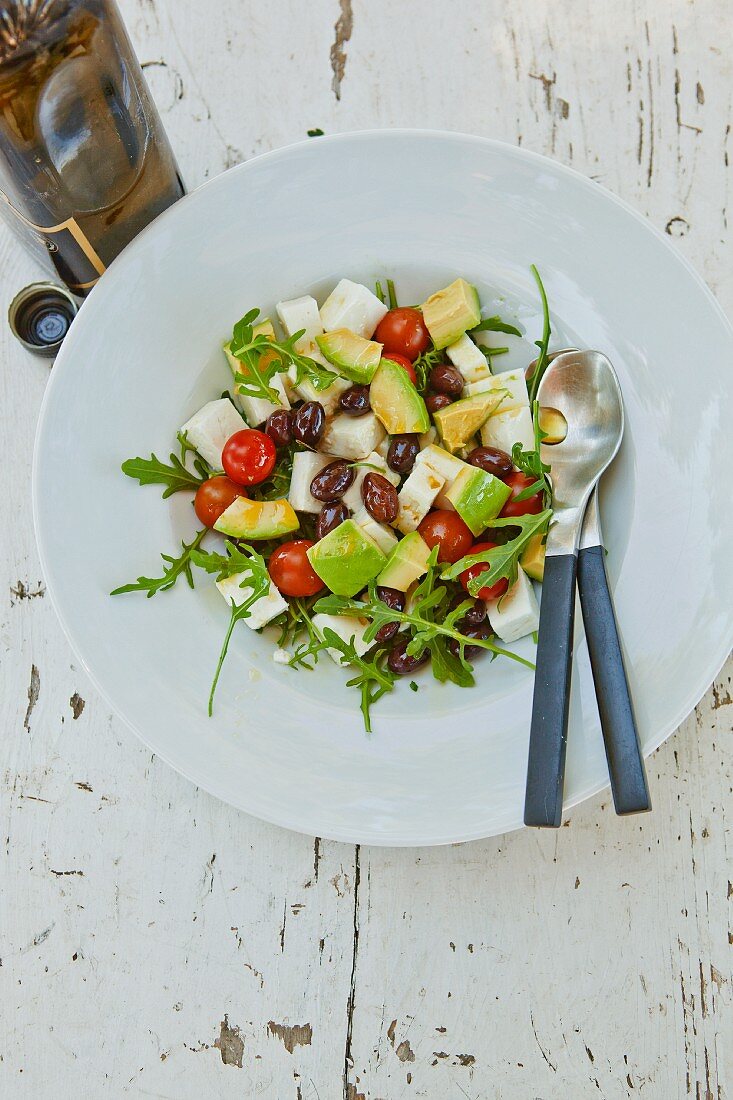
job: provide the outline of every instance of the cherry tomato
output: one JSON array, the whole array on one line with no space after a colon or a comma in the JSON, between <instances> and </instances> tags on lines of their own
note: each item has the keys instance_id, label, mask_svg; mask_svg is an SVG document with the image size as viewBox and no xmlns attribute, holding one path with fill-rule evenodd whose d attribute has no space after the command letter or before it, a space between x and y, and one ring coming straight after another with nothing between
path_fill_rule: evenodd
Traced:
<instances>
[{"instance_id":1,"label":"cherry tomato","mask_svg":"<svg viewBox=\"0 0 733 1100\"><path fill-rule=\"evenodd\" d=\"M543 497L540 492L522 501L516 501L516 497L533 483L533 479L518 471L515 471L503 478L504 482L512 489L511 495L504 506L500 514L503 517L514 517L539 513L543 506Z\"/></svg>"},{"instance_id":2,"label":"cherry tomato","mask_svg":"<svg viewBox=\"0 0 733 1100\"><path fill-rule=\"evenodd\" d=\"M273 552L269 560L268 569L272 580L280 592L285 596L304 597L315 595L325 587L322 581L314 571L307 556L307 550L315 543L306 539L298 539L284 543Z\"/></svg>"},{"instance_id":3,"label":"cherry tomato","mask_svg":"<svg viewBox=\"0 0 733 1100\"><path fill-rule=\"evenodd\" d=\"M233 502L238 497L247 495L241 487L225 476L219 475L209 479L200 486L195 495L194 506L197 517L202 524L207 527L212 527L221 515Z\"/></svg>"},{"instance_id":4,"label":"cherry tomato","mask_svg":"<svg viewBox=\"0 0 733 1100\"><path fill-rule=\"evenodd\" d=\"M431 550L436 544L440 547L437 561L444 563L454 563L468 553L473 541L473 536L469 528L455 511L439 509L431 512L420 523L418 530L423 539Z\"/></svg>"},{"instance_id":5,"label":"cherry tomato","mask_svg":"<svg viewBox=\"0 0 733 1100\"><path fill-rule=\"evenodd\" d=\"M395 353L390 353L382 356L382 358L388 359L403 367L413 384L416 385L416 373L411 361L401 354Z\"/></svg>"},{"instance_id":6,"label":"cherry tomato","mask_svg":"<svg viewBox=\"0 0 733 1100\"><path fill-rule=\"evenodd\" d=\"M505 593L508 587L508 582L507 578L501 578L496 584L483 586L477 593L478 597L483 600L495 600ZM468 594L468 581L482 574L490 572L490 566L480 563L469 568L460 574L459 581ZM493 549L497 544L490 542L479 542L471 547L469 553L473 554Z\"/></svg>"},{"instance_id":7,"label":"cherry tomato","mask_svg":"<svg viewBox=\"0 0 733 1100\"><path fill-rule=\"evenodd\" d=\"M222 451L222 464L225 472L231 480L240 485L255 485L265 480L273 470L276 459L276 447L271 438L263 432L253 429L242 429L229 438Z\"/></svg>"},{"instance_id":8,"label":"cherry tomato","mask_svg":"<svg viewBox=\"0 0 733 1100\"><path fill-rule=\"evenodd\" d=\"M378 325L373 339L384 345L384 352L390 355L394 353L404 356L412 362L430 346L430 335L420 310L403 307L390 310Z\"/></svg>"}]
</instances>

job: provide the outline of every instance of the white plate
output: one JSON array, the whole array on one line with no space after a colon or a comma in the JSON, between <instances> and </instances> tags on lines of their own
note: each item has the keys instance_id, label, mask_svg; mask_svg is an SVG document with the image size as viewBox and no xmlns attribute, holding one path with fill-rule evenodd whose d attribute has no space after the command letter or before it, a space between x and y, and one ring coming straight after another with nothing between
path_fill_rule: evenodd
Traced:
<instances>
[{"instance_id":1,"label":"white plate","mask_svg":"<svg viewBox=\"0 0 733 1100\"><path fill-rule=\"evenodd\" d=\"M462 135L398 130L322 138L259 157L211 181L159 218L114 263L82 308L52 372L38 430L34 471L34 518L46 581L71 643L101 693L151 749L207 791L259 817L290 828L347 841L392 845L432 845L498 834L521 825L533 675L508 661L483 662L474 691L441 686L423 673L417 695L404 685L374 709L375 734L365 737L354 695L335 666L301 673L273 664L271 644L242 626L236 632L211 721L205 716L209 683L228 615L224 603L203 574L195 592L181 585L148 601L140 594L109 598L110 589L141 574L157 575L160 551L171 551L197 527L185 495L163 502L156 487L140 488L118 470L126 456L171 451L177 429L198 406L229 384L219 344L246 309L310 291L324 293L343 275L366 281L392 275L404 302L416 301L460 274L478 285L483 303L527 325L527 340L505 364L528 362L539 330L537 295L528 268L536 262L545 281L555 325L552 347L569 341L606 352L619 370L627 411L627 437L602 492L610 571L645 753L651 752L689 713L723 663L731 645L733 529L728 471L733 468L733 435L727 422L733 403L733 333L709 291L663 236L606 191L572 171L523 150ZM582 631L577 638L566 786L566 808L607 785L607 773Z\"/></svg>"}]
</instances>

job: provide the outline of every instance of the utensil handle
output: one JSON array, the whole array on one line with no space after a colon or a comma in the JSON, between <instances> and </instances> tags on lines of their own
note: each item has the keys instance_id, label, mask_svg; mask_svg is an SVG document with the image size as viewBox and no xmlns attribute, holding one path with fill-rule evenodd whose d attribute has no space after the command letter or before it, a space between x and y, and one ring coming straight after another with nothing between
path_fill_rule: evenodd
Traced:
<instances>
[{"instance_id":1,"label":"utensil handle","mask_svg":"<svg viewBox=\"0 0 733 1100\"><path fill-rule=\"evenodd\" d=\"M539 827L558 827L561 821L572 661L577 554L550 555L546 558L542 594L530 738L524 816L525 825Z\"/></svg>"},{"instance_id":2,"label":"utensil handle","mask_svg":"<svg viewBox=\"0 0 733 1100\"><path fill-rule=\"evenodd\" d=\"M640 748L630 693L626 676L616 620L605 568L605 551L601 545L580 549L578 565L578 587L613 796L616 813L622 815L650 811L651 804L642 754Z\"/></svg>"}]
</instances>

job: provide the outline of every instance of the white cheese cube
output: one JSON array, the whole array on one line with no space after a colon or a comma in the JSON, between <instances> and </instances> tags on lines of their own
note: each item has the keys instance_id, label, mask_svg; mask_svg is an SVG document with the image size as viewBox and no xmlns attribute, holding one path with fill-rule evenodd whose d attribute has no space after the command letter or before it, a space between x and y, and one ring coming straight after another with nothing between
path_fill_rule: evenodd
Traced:
<instances>
[{"instance_id":1,"label":"white cheese cube","mask_svg":"<svg viewBox=\"0 0 733 1100\"><path fill-rule=\"evenodd\" d=\"M416 465L424 464L444 478L444 485L435 499L436 507L449 510L455 510L454 506L450 500L446 497L446 493L457 476L466 465L459 457L451 454L443 448L436 445L430 445L419 453L416 459Z\"/></svg>"},{"instance_id":2,"label":"white cheese cube","mask_svg":"<svg viewBox=\"0 0 733 1100\"><path fill-rule=\"evenodd\" d=\"M420 435L419 436L419 445L422 450L438 442L438 434L435 427L431 426L428 431Z\"/></svg>"},{"instance_id":3,"label":"white cheese cube","mask_svg":"<svg viewBox=\"0 0 733 1100\"><path fill-rule=\"evenodd\" d=\"M337 415L328 421L319 444L319 448L333 455L354 461L364 459L377 448L385 436L385 430L373 412L358 417L352 417L346 414Z\"/></svg>"},{"instance_id":4,"label":"white cheese cube","mask_svg":"<svg viewBox=\"0 0 733 1100\"><path fill-rule=\"evenodd\" d=\"M224 398L208 402L182 426L181 432L185 434L188 441L211 467L218 470L222 469L222 450L225 444L232 435L246 427L240 415L230 400Z\"/></svg>"},{"instance_id":5,"label":"white cheese cube","mask_svg":"<svg viewBox=\"0 0 733 1100\"><path fill-rule=\"evenodd\" d=\"M275 374L271 380L270 384L280 395L279 403L275 404L265 399L242 395L237 389L236 398L249 426L255 428L264 423L273 411L281 408L290 409L290 402L283 381L283 376L280 372Z\"/></svg>"},{"instance_id":6,"label":"white cheese cube","mask_svg":"<svg viewBox=\"0 0 733 1100\"><path fill-rule=\"evenodd\" d=\"M320 613L313 616L312 620L313 626L323 641L323 632L327 627L345 642L353 642L356 653L361 656L375 643L368 643L364 641L364 634L370 624L370 620L365 617L332 615ZM340 665L348 663L342 653L335 648L331 647L326 650L334 662Z\"/></svg>"},{"instance_id":7,"label":"white cheese cube","mask_svg":"<svg viewBox=\"0 0 733 1100\"><path fill-rule=\"evenodd\" d=\"M343 328L348 329L367 339L371 338L377 326L388 311L388 307L365 286L342 278L323 305L320 312L323 325L327 332Z\"/></svg>"},{"instance_id":8,"label":"white cheese cube","mask_svg":"<svg viewBox=\"0 0 733 1100\"><path fill-rule=\"evenodd\" d=\"M450 361L461 373L468 384L490 376L491 372L486 357L465 332L457 341L446 348L446 353Z\"/></svg>"},{"instance_id":9,"label":"white cheese cube","mask_svg":"<svg viewBox=\"0 0 733 1100\"><path fill-rule=\"evenodd\" d=\"M386 460L389 448L391 442L391 438L389 435L385 435L385 437L375 449L376 452Z\"/></svg>"},{"instance_id":10,"label":"white cheese cube","mask_svg":"<svg viewBox=\"0 0 733 1100\"><path fill-rule=\"evenodd\" d=\"M373 539L385 555L389 554L398 541L398 537L390 527L380 523L374 519L364 506L355 510L353 518L355 523L368 535Z\"/></svg>"},{"instance_id":11,"label":"white cheese cube","mask_svg":"<svg viewBox=\"0 0 733 1100\"><path fill-rule=\"evenodd\" d=\"M288 499L292 507L297 511L318 514L324 505L311 495L310 486L313 479L326 465L335 460L332 455L306 451L294 452L291 482L288 494Z\"/></svg>"},{"instance_id":12,"label":"white cheese cube","mask_svg":"<svg viewBox=\"0 0 733 1100\"><path fill-rule=\"evenodd\" d=\"M416 530L422 520L427 514L433 502L445 484L445 478L425 463L416 464L398 494L399 511L393 525L404 534Z\"/></svg>"},{"instance_id":13,"label":"white cheese cube","mask_svg":"<svg viewBox=\"0 0 733 1100\"><path fill-rule=\"evenodd\" d=\"M272 658L275 663L284 665L288 665L292 657L291 651L281 648L276 648L272 654Z\"/></svg>"},{"instance_id":14,"label":"white cheese cube","mask_svg":"<svg viewBox=\"0 0 733 1100\"><path fill-rule=\"evenodd\" d=\"M487 377L471 384L466 387L467 397L479 393L491 391L501 398L501 402L497 409L497 413L503 413L512 409L529 407L529 399L525 376L523 370L511 370Z\"/></svg>"},{"instance_id":15,"label":"white cheese cube","mask_svg":"<svg viewBox=\"0 0 733 1100\"><path fill-rule=\"evenodd\" d=\"M288 376L297 396L304 401L318 401L323 407L327 415L331 415L336 411L341 394L352 386L354 383L337 375L334 380L328 387L322 390L317 390L309 379L304 378L296 386L294 380L296 375L295 368L291 367L288 372Z\"/></svg>"},{"instance_id":16,"label":"white cheese cube","mask_svg":"<svg viewBox=\"0 0 733 1100\"><path fill-rule=\"evenodd\" d=\"M315 346L315 336L323 334L324 328L316 300L311 296L303 296L295 299L278 302L276 306L277 314L288 338L303 329L305 334L295 343L295 350L304 355L311 355L310 346Z\"/></svg>"},{"instance_id":17,"label":"white cheese cube","mask_svg":"<svg viewBox=\"0 0 733 1100\"><path fill-rule=\"evenodd\" d=\"M539 626L539 607L531 580L520 566L518 570L518 578L514 585L499 599L487 601L487 612L490 624L494 632L504 642L511 643L537 630Z\"/></svg>"},{"instance_id":18,"label":"white cheese cube","mask_svg":"<svg viewBox=\"0 0 733 1100\"><path fill-rule=\"evenodd\" d=\"M358 467L355 471L355 479L351 486L343 496L343 501L352 512L358 511L362 506L361 488L365 477L370 472L379 472L395 486L399 485L400 476L389 468L383 456L376 449L363 460L366 465ZM377 467L376 471L370 468Z\"/></svg>"},{"instance_id":19,"label":"white cheese cube","mask_svg":"<svg viewBox=\"0 0 733 1100\"><path fill-rule=\"evenodd\" d=\"M511 455L513 444L520 441L524 450L534 450L534 431L531 412L528 407L493 414L484 424L481 429L481 439L483 445L498 448Z\"/></svg>"},{"instance_id":20,"label":"white cheese cube","mask_svg":"<svg viewBox=\"0 0 733 1100\"><path fill-rule=\"evenodd\" d=\"M286 610L288 605L271 580L268 592L256 600L249 609L249 614L242 619L250 628L255 630L259 629ZM215 583L218 589L229 605L233 602L239 607L251 594L252 588L249 574L245 572L233 575Z\"/></svg>"}]
</instances>

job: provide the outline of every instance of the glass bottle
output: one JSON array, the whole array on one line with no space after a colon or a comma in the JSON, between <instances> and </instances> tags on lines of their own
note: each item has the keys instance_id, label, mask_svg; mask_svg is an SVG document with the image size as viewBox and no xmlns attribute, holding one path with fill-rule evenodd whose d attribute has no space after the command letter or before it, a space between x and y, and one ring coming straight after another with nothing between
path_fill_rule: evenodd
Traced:
<instances>
[{"instance_id":1,"label":"glass bottle","mask_svg":"<svg viewBox=\"0 0 733 1100\"><path fill-rule=\"evenodd\" d=\"M0 5L0 214L39 250L75 295L86 295L111 261L142 228L185 193L176 162L114 0L4 0Z\"/></svg>"}]
</instances>

